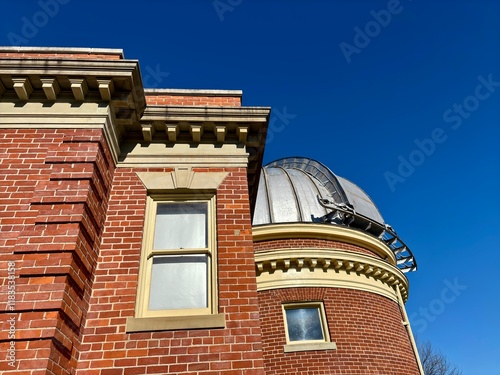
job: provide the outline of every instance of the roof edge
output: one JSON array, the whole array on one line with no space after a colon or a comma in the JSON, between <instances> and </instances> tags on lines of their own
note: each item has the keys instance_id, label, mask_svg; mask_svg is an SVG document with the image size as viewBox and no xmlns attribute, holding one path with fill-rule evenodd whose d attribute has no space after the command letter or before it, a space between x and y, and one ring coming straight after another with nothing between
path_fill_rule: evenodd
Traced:
<instances>
[{"instance_id":1,"label":"roof edge","mask_svg":"<svg viewBox=\"0 0 500 375\"><path fill-rule=\"evenodd\" d=\"M103 48L72 47L44 47L22 46L0 46L0 52L6 53L10 52L19 53L46 53L83 54L81 53L90 54L101 54L120 55L120 59L125 59L123 49Z\"/></svg>"},{"instance_id":2,"label":"roof edge","mask_svg":"<svg viewBox=\"0 0 500 375\"><path fill-rule=\"evenodd\" d=\"M145 88L144 90L146 95L149 94L158 94L173 95L186 96L184 95L193 96L216 96L221 97L225 96L238 97L242 97L244 91L240 90L229 90L207 89L186 89L164 88Z\"/></svg>"}]
</instances>

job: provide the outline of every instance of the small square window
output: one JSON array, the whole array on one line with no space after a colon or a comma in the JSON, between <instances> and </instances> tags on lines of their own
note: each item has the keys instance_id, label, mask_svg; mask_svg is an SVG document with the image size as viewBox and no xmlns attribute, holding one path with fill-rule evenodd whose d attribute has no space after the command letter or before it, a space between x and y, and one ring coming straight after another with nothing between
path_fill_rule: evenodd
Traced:
<instances>
[{"instance_id":1,"label":"small square window","mask_svg":"<svg viewBox=\"0 0 500 375\"><path fill-rule=\"evenodd\" d=\"M285 312L288 330L288 337L290 342L299 341L304 341L319 340L324 341L324 337L319 307L298 307L294 308L285 308Z\"/></svg>"},{"instance_id":2,"label":"small square window","mask_svg":"<svg viewBox=\"0 0 500 375\"><path fill-rule=\"evenodd\" d=\"M330 338L323 305L321 302L308 302L306 303L296 303L283 305L283 309L285 325L285 330L287 345L285 345L285 352L308 350L313 350L336 349L335 344L330 342Z\"/></svg>"}]
</instances>

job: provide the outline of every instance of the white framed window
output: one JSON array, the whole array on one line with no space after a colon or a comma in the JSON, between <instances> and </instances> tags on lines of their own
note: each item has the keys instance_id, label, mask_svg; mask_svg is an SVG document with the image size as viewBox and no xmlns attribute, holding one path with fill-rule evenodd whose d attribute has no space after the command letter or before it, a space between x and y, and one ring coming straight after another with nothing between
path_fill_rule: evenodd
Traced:
<instances>
[{"instance_id":1,"label":"white framed window","mask_svg":"<svg viewBox=\"0 0 500 375\"><path fill-rule=\"evenodd\" d=\"M305 302L301 303L288 303L282 305L285 326L286 344L284 348L285 352L313 350L336 349L335 343L331 343L323 302Z\"/></svg>"},{"instance_id":2,"label":"white framed window","mask_svg":"<svg viewBox=\"0 0 500 375\"><path fill-rule=\"evenodd\" d=\"M136 316L140 318L149 317L200 315L217 314L216 255L215 228L215 196L205 199L196 199L189 195L150 195L147 201L143 246L141 258Z\"/></svg>"}]
</instances>

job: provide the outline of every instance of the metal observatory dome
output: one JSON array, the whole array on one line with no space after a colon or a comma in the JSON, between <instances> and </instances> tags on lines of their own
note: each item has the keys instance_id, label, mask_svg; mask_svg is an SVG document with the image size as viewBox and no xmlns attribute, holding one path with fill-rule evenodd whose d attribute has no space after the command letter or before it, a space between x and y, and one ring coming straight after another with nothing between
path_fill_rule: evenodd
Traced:
<instances>
[{"instance_id":1,"label":"metal observatory dome","mask_svg":"<svg viewBox=\"0 0 500 375\"><path fill-rule=\"evenodd\" d=\"M395 254L398 268L404 272L414 271L418 267L413 255L408 247L399 237L391 226L385 223L378 209L372 200L362 189L352 182L333 173L330 169L320 162L305 157L290 157L273 161L262 168L259 184L253 222L253 226L288 223L311 223L343 226L362 231L383 241Z\"/></svg>"}]
</instances>

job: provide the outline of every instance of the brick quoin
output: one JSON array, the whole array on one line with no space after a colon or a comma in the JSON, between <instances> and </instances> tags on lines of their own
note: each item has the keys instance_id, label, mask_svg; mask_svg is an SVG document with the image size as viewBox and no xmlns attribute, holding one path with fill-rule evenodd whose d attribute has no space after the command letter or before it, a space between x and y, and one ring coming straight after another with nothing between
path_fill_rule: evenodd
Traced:
<instances>
[{"instance_id":1,"label":"brick quoin","mask_svg":"<svg viewBox=\"0 0 500 375\"><path fill-rule=\"evenodd\" d=\"M265 374L264 369L251 227L246 168L194 168L195 171L230 172L217 190L217 224L219 313L226 314L226 329L179 330L132 333L125 333L126 318L134 315L147 193L136 172L171 172L166 168L143 169L118 168L115 172L102 244L86 321L76 375L99 374L133 374L160 373L193 374Z\"/></svg>"},{"instance_id":2,"label":"brick quoin","mask_svg":"<svg viewBox=\"0 0 500 375\"><path fill-rule=\"evenodd\" d=\"M99 250L100 238L104 225L114 166L102 130L98 129L70 130L64 129L1 129L0 134L0 273L2 295L7 295L7 263L14 261L16 265L16 298L15 311L8 310L5 298L0 301L0 371L5 372L14 369L4 360L11 340L7 337L9 327L8 319L16 315L16 359L18 371L34 374L68 374L76 365L81 339L81 329L87 312L92 280Z\"/></svg>"}]
</instances>

